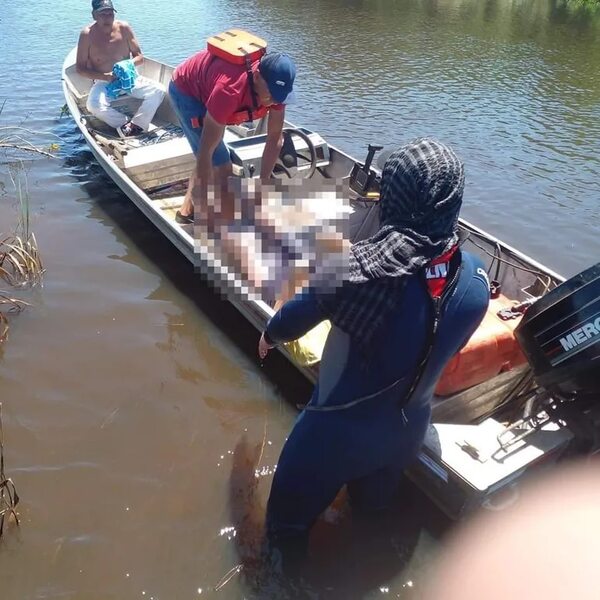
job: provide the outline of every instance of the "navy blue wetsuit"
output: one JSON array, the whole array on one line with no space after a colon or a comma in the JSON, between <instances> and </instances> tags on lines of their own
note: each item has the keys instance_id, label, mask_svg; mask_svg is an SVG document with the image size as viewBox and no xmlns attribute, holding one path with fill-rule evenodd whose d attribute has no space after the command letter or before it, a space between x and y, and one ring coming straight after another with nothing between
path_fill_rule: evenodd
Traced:
<instances>
[{"instance_id":1,"label":"navy blue wetsuit","mask_svg":"<svg viewBox=\"0 0 600 600\"><path fill-rule=\"evenodd\" d=\"M368 367L364 369L364 356L346 333L333 326L327 339L320 367L319 379L309 403L299 416L285 444L275 473L268 505L267 520L270 533L282 538L306 533L322 511L331 503L343 485L347 484L352 503L370 510L382 508L392 499L403 470L417 456L430 420L430 402L438 379L446 363L469 339L483 318L489 302L489 287L486 274L478 258L463 252L456 285L443 303L438 329L423 375L408 404L401 410L400 405L411 388L428 345L434 311L422 274L410 277L399 296L397 307L375 334L372 342ZM271 340L278 343L297 339L327 317L313 294L307 293L286 303L267 325L266 333Z\"/></svg>"}]
</instances>

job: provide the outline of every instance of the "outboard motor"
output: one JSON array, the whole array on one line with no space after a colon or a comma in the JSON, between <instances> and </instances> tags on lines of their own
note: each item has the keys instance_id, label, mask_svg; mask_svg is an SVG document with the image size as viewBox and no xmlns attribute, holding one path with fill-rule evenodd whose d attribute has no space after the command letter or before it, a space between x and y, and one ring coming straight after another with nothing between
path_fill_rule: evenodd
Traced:
<instances>
[{"instance_id":1,"label":"outboard motor","mask_svg":"<svg viewBox=\"0 0 600 600\"><path fill-rule=\"evenodd\" d=\"M515 335L532 368L537 388L537 408L544 410L552 420L565 424L574 433L578 452L590 452L600 448L600 326L600 262L570 279L545 295L528 309L515 331Z\"/></svg>"}]
</instances>

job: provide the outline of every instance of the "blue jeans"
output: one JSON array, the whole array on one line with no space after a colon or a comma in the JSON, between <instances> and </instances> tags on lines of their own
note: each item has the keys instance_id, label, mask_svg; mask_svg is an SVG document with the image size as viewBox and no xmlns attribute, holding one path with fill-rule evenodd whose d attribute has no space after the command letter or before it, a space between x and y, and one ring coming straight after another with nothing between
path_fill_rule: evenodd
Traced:
<instances>
[{"instance_id":1,"label":"blue jeans","mask_svg":"<svg viewBox=\"0 0 600 600\"><path fill-rule=\"evenodd\" d=\"M202 131L202 120L206 114L207 110L203 103L198 100L194 97L186 95L179 90L173 81L170 81L168 91L175 111L180 121L181 126L194 154L197 156L199 150ZM212 159L213 166L220 166L230 161L230 153L225 143L221 141L214 151Z\"/></svg>"},{"instance_id":2,"label":"blue jeans","mask_svg":"<svg viewBox=\"0 0 600 600\"><path fill-rule=\"evenodd\" d=\"M331 411L311 410L307 407L299 416L283 449L275 472L267 509L267 534L276 545L283 544L294 538L307 538L308 531L320 514L329 506L343 486L347 485L352 505L369 512L386 508L394 498L404 469L416 458L426 433L430 418L430 406L426 405L400 410L394 389L349 408Z\"/></svg>"}]
</instances>

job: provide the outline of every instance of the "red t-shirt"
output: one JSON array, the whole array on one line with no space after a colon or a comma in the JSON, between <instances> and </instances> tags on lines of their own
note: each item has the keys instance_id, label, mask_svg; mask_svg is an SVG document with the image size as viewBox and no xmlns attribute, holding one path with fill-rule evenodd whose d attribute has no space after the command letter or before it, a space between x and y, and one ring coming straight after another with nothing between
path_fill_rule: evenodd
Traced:
<instances>
[{"instance_id":1,"label":"red t-shirt","mask_svg":"<svg viewBox=\"0 0 600 600\"><path fill-rule=\"evenodd\" d=\"M203 50L190 57L176 68L173 74L173 80L178 89L184 94L194 97L205 105L209 114L219 123L225 125L235 123L232 118L234 114L247 108L253 108L252 97L245 66L231 63L213 55L207 50ZM268 109L283 110L284 104L274 104ZM252 64L252 72L258 71L259 60Z\"/></svg>"}]
</instances>

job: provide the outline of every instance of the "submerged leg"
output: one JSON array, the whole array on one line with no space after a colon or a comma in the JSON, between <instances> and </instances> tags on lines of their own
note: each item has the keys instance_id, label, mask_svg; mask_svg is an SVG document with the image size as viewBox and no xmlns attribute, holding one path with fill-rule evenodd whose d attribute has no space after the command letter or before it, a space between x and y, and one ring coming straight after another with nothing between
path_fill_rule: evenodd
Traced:
<instances>
[{"instance_id":1,"label":"submerged leg","mask_svg":"<svg viewBox=\"0 0 600 600\"><path fill-rule=\"evenodd\" d=\"M403 465L391 465L378 470L371 474L348 483L348 491L351 501L352 507L366 513L376 513L389 508L398 491L403 469Z\"/></svg>"},{"instance_id":2,"label":"submerged leg","mask_svg":"<svg viewBox=\"0 0 600 600\"><path fill-rule=\"evenodd\" d=\"M285 552L296 555L306 550L309 530L319 516L333 501L344 483L344 475L341 468L341 455L330 442L335 435L330 429L336 422L325 415L303 412L298 419L282 451L274 477L267 507L267 535L271 544Z\"/></svg>"}]
</instances>

